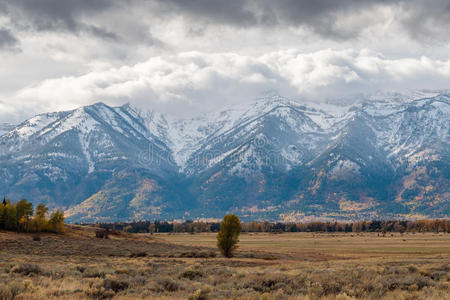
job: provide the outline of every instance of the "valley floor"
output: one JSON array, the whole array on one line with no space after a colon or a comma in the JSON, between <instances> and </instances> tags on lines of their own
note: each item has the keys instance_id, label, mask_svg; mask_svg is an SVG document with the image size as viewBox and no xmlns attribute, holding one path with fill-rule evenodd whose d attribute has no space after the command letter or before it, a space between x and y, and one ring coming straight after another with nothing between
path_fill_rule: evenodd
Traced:
<instances>
[{"instance_id":1,"label":"valley floor","mask_svg":"<svg viewBox=\"0 0 450 300\"><path fill-rule=\"evenodd\" d=\"M257 233L243 233L240 238L240 246L234 258L227 259L220 256L215 246L215 235L211 233L193 234L133 234L121 233L106 240L95 238L95 228L68 226L64 235L42 234L40 241L33 241L33 235L0 231L0 299L141 299L358 299L450 299L450 234L389 234L383 237L376 233L348 234L285 233L281 234Z\"/></svg>"}]
</instances>

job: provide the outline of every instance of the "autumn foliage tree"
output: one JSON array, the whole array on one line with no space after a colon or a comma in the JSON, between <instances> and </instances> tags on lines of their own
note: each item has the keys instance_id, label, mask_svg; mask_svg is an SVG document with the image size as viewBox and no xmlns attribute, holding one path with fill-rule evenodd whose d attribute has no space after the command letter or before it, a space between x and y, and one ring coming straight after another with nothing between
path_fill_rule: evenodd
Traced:
<instances>
[{"instance_id":1,"label":"autumn foliage tree","mask_svg":"<svg viewBox=\"0 0 450 300\"><path fill-rule=\"evenodd\" d=\"M29 202L24 199L21 199L20 201L16 203L15 207L16 213L16 225L17 231L26 231L30 228L32 216L33 216L33 207L32 203Z\"/></svg>"},{"instance_id":2,"label":"autumn foliage tree","mask_svg":"<svg viewBox=\"0 0 450 300\"><path fill-rule=\"evenodd\" d=\"M219 249L225 257L232 257L234 251L237 247L238 239L242 229L241 223L239 219L236 215L232 214L230 215L226 215L223 220L221 224L220 229L217 235L217 245Z\"/></svg>"},{"instance_id":3,"label":"autumn foliage tree","mask_svg":"<svg viewBox=\"0 0 450 300\"><path fill-rule=\"evenodd\" d=\"M48 230L50 231L59 233L64 232L64 212L58 209L59 210L54 211L50 216L50 218L48 222Z\"/></svg>"},{"instance_id":4,"label":"autumn foliage tree","mask_svg":"<svg viewBox=\"0 0 450 300\"><path fill-rule=\"evenodd\" d=\"M36 230L37 232L44 231L48 225L48 221L46 215L48 211L48 208L42 203L37 206L34 218L34 225L36 226Z\"/></svg>"},{"instance_id":5,"label":"autumn foliage tree","mask_svg":"<svg viewBox=\"0 0 450 300\"><path fill-rule=\"evenodd\" d=\"M33 204L24 199L14 203L8 199L4 199L0 204L0 229L22 232L41 232L45 231L50 232L55 232L59 233L64 231L64 215L62 211L58 210L54 211L48 219L48 208L43 204L39 204L36 209L33 216Z\"/></svg>"}]
</instances>

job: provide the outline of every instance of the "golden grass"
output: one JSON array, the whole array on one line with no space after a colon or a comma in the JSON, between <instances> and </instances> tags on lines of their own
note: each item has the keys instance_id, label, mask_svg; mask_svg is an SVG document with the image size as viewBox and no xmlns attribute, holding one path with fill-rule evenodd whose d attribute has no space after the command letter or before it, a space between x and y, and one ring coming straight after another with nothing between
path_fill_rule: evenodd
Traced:
<instances>
[{"instance_id":1,"label":"golden grass","mask_svg":"<svg viewBox=\"0 0 450 300\"><path fill-rule=\"evenodd\" d=\"M69 226L65 235L43 234L40 241L32 241L32 235L0 232L0 299L149 299L371 299L450 299L450 234L409 234L380 237L376 233L352 234L285 233L281 234L257 233L243 233L240 238L240 246L234 258L228 259L221 257L215 247L215 234L209 233L195 234L127 234L113 235L107 240L95 238L95 228Z\"/></svg>"},{"instance_id":2,"label":"golden grass","mask_svg":"<svg viewBox=\"0 0 450 300\"><path fill-rule=\"evenodd\" d=\"M245 233L240 236L239 249L243 251L266 251L271 253L288 254L298 259L313 254L327 256L331 256L335 259L352 259L379 258L407 258L410 254L417 258L428 258L434 255L444 255L450 258L450 234L436 234L432 233L418 234L401 234L397 233L389 234L384 237L376 233L363 233L359 234L349 233L285 233L281 234L261 233ZM193 235L179 234L159 234L158 238L174 244L214 247L216 242L214 233L202 233Z\"/></svg>"}]
</instances>

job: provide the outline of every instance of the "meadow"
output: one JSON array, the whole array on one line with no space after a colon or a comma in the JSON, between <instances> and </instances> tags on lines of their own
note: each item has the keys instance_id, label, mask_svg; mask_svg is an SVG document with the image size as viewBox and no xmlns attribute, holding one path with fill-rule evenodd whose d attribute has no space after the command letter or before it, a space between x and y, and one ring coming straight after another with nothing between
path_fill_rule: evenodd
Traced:
<instances>
[{"instance_id":1,"label":"meadow","mask_svg":"<svg viewBox=\"0 0 450 300\"><path fill-rule=\"evenodd\" d=\"M43 233L39 241L35 241L32 234L0 231L0 299L236 299L429 299L450 299L450 235L446 233L389 233L384 236L377 233L242 233L235 257L229 259L221 256L215 245L215 233L177 234L173 233L155 234L134 234L119 232L108 239L95 238L95 228L83 226L68 225L64 234Z\"/></svg>"}]
</instances>

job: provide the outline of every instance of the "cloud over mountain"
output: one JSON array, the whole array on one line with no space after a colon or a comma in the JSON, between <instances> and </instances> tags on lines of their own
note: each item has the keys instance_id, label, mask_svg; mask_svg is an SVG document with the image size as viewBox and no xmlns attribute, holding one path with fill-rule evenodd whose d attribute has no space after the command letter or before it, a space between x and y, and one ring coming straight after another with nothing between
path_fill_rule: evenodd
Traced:
<instances>
[{"instance_id":1,"label":"cloud over mountain","mask_svg":"<svg viewBox=\"0 0 450 300\"><path fill-rule=\"evenodd\" d=\"M355 93L371 92L382 89L397 90L404 90L409 88L412 82L429 89L444 89L450 80L450 60L443 61L424 57L413 59L387 59L380 54L365 50L347 50L337 51L329 49L310 53L303 53L293 50L274 52L255 57L228 53L215 53L189 52L168 56L155 57L133 65L90 72L86 74L47 80L20 90L15 97L23 102L23 106L16 105L18 114L31 100L56 110L64 108L68 102L78 106L101 100L113 104L131 102L139 106L154 107L167 111L184 112L191 109L190 113L218 108L225 103L237 103L254 99L261 91L275 89L286 95L314 98L337 98L350 90Z\"/></svg>"},{"instance_id":2,"label":"cloud over mountain","mask_svg":"<svg viewBox=\"0 0 450 300\"><path fill-rule=\"evenodd\" d=\"M378 0L359 1L353 0L336 1L328 0L307 1L282 0L278 1L262 0L194 0L190 1L172 0L127 1L85 0L0 0L0 57L4 66L0 69L0 117L5 121L17 122L36 113L52 109L67 109L101 100L114 104L131 101L144 107L158 106L164 109L191 113L200 109L211 109L251 98L269 89L275 89L286 96L315 98L346 93L370 92L379 89L403 89L448 88L448 66L450 58L450 6L447 0L424 1Z\"/></svg>"}]
</instances>

